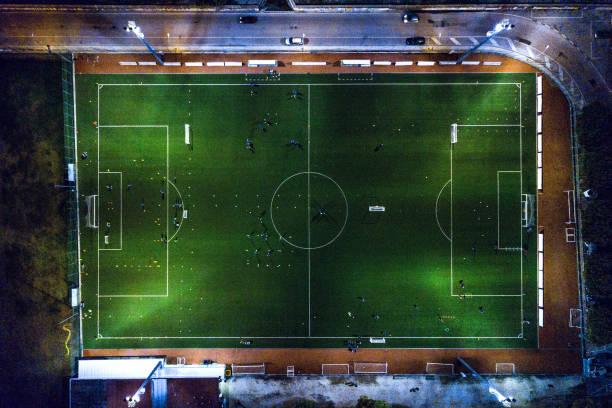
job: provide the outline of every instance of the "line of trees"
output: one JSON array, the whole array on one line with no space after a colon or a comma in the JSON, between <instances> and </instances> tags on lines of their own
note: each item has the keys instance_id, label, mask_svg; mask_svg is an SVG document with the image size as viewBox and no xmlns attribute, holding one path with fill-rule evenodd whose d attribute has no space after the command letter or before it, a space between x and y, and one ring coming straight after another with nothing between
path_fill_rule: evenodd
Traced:
<instances>
[{"instance_id":1,"label":"line of trees","mask_svg":"<svg viewBox=\"0 0 612 408\"><path fill-rule=\"evenodd\" d=\"M597 102L586 107L578 119L577 127L580 145L581 190L587 194L582 196L582 233L585 244L585 277L587 308L587 335L590 341L597 345L609 344L612 340L612 112L605 104Z\"/></svg>"}]
</instances>

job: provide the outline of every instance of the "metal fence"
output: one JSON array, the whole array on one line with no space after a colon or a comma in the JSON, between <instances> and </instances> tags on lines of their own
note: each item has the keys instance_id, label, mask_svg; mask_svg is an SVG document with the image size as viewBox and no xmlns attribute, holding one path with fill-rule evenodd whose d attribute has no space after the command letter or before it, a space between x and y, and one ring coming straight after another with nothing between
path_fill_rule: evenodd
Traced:
<instances>
[{"instance_id":1,"label":"metal fence","mask_svg":"<svg viewBox=\"0 0 612 408\"><path fill-rule=\"evenodd\" d=\"M76 173L76 143L75 120L73 63L69 56L61 61L62 82L64 133L64 165L66 177L64 184L68 195L66 201L68 218L67 223L67 285L70 293L74 287L80 291L79 240L79 221L78 216L79 212L78 191ZM77 303L72 312L79 318L72 319L73 329L71 333L70 345L73 371L75 368L76 357L81 355L82 349L80 319L80 307ZM68 175L71 167L75 178L71 181ZM72 300L69 292L69 301Z\"/></svg>"}]
</instances>

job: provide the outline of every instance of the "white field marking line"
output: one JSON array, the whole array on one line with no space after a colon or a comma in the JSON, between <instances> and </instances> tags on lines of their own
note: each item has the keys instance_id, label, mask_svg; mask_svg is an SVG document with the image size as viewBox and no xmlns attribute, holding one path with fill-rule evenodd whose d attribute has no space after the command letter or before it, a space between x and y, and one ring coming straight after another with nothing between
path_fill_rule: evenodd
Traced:
<instances>
[{"instance_id":1,"label":"white field marking line","mask_svg":"<svg viewBox=\"0 0 612 408\"><path fill-rule=\"evenodd\" d=\"M522 125L518 124L464 124L462 125L458 124L457 127L519 127Z\"/></svg>"},{"instance_id":2,"label":"white field marking line","mask_svg":"<svg viewBox=\"0 0 612 408\"><path fill-rule=\"evenodd\" d=\"M507 248L503 248L499 247L500 243L500 210L499 212L500 206L500 201L499 194L500 190L499 181L499 173L520 173L520 171L516 170L515 171L505 170L498 170L497 173L497 227L498 235L497 233L498 238L497 243L498 241L498 250L502 250Z\"/></svg>"},{"instance_id":3,"label":"white field marking line","mask_svg":"<svg viewBox=\"0 0 612 408\"><path fill-rule=\"evenodd\" d=\"M513 82L505 83L501 82L497 83L473 82L462 83L458 82L452 83L448 82L442 83L436 83L432 82L428 83L407 83L363 83L330 83L308 84L314 86L433 86L456 85L467 85L471 86L492 85L519 85L520 83ZM156 84L139 84L127 83L119 84L116 83L112 84L99 84L105 86L251 86L247 83L180 83L174 84L170 83ZM261 86L303 86L303 83L257 83Z\"/></svg>"},{"instance_id":4,"label":"white field marking line","mask_svg":"<svg viewBox=\"0 0 612 408\"><path fill-rule=\"evenodd\" d=\"M71 64L72 72L73 111L73 124L74 150L75 154L74 154L76 177L75 185L77 200L76 199L77 217L76 223L77 229L77 254L80 254L77 258L78 272L78 298L79 304L81 304L83 299L82 292L82 287L81 271L82 265L80 236L81 232L80 225L80 208L78 200L79 194L79 180L78 159L79 155L77 141L78 137L76 123L77 125L76 92L75 63L74 59ZM81 310L79 310L79 345L82 350L83 348L83 315Z\"/></svg>"},{"instance_id":5,"label":"white field marking line","mask_svg":"<svg viewBox=\"0 0 612 408\"><path fill-rule=\"evenodd\" d=\"M308 334L310 337L311 333L311 248L310 250L311 244L310 217L310 83L308 86L308 105L307 109L308 113L307 120L307 154L307 167L308 171L307 176L307 199L308 217L307 221L308 237L308 307L308 321L309 319Z\"/></svg>"},{"instance_id":6,"label":"white field marking line","mask_svg":"<svg viewBox=\"0 0 612 408\"><path fill-rule=\"evenodd\" d=\"M96 130L97 132L97 194L100 198L100 130L99 126L100 122L100 91L101 87L100 84L97 84L97 120L98 126ZM99 244L100 232L100 227L97 230L97 290L96 294L97 296L97 337L100 338L100 269L100 248ZM99 198L97 203L98 209L98 215L99 213L99 206L100 200Z\"/></svg>"},{"instance_id":7,"label":"white field marking line","mask_svg":"<svg viewBox=\"0 0 612 408\"><path fill-rule=\"evenodd\" d=\"M98 241L98 316L98 320L100 311L99 298L129 297L136 298L169 297L169 253L168 244L166 244L166 294L162 295L100 295L99 292L99 238ZM164 128L166 129L167 159L167 164L166 191L168 191L168 187L169 149L169 125L108 125L106 126L98 126L98 128L102 127L109 128ZM99 148L98 151L98 194L99 192L99 174L105 172L99 172ZM168 233L168 206L167 211L166 229ZM98 337L99 335L99 319L98 321ZM121 173L119 172L107 172L110 173ZM98 131L98 139L99 137L99 129ZM98 232L98 238L99 236L99 230Z\"/></svg>"},{"instance_id":8,"label":"white field marking line","mask_svg":"<svg viewBox=\"0 0 612 408\"><path fill-rule=\"evenodd\" d=\"M442 192L447 185L451 182L450 178L444 186L443 186L438 194L436 201L435 208L436 221L439 228L441 232L444 237L451 241L451 240L446 234L443 230L440 224L438 217L438 202Z\"/></svg>"},{"instance_id":9,"label":"white field marking line","mask_svg":"<svg viewBox=\"0 0 612 408\"><path fill-rule=\"evenodd\" d=\"M505 294L498 295L494 294L469 294L471 295L466 295L466 297L516 297L523 296L520 294L509 294L511 295ZM459 295L455 294L451 296L457 297L461 295Z\"/></svg>"},{"instance_id":10,"label":"white field marking line","mask_svg":"<svg viewBox=\"0 0 612 408\"><path fill-rule=\"evenodd\" d=\"M523 167L522 152L522 126L519 126L519 142L520 146L519 150L520 164L520 191L522 195L523 189L523 180L522 173ZM523 322L524 318L524 297L525 296L521 296L521 311L520 322L521 332L520 336L523 337L524 335L524 326ZM522 125L522 87L519 83L519 123ZM520 276L520 291L521 295L525 294L524 293L523 288L523 256L519 254L521 267ZM522 222L520 222L519 230L521 242L521 248L523 248Z\"/></svg>"},{"instance_id":11,"label":"white field marking line","mask_svg":"<svg viewBox=\"0 0 612 408\"><path fill-rule=\"evenodd\" d=\"M385 85L402 86L400 85L417 86L424 85L428 86L459 85L518 85L520 89L520 83L339 83L337 84L308 84L310 89L310 85L333 86L365 85L366 86ZM224 86L248 86L248 84L146 84L142 85L136 84L99 84L98 91L98 120L99 118L99 88L104 85L113 86ZM395 336L395 338L404 339L416 339L420 338L427 339L445 338L468 339L512 339L521 337L488 337L484 336L466 337L450 337L446 336L434 337L421 336L411 337L405 337ZM244 338L245 336L235 337L156 337L136 336L134 337L104 337L107 339L157 339L198 338L202 339L207 338L215 339L230 338ZM451 295L452 293L452 254L453 250L452 243L452 145L450 153L451 157ZM247 336L251 338L276 338L281 339L298 338L302 339L309 338L319 338L323 339L334 338L348 338L346 337L315 337L311 336L305 337L259 337ZM101 127L164 127L168 130L168 126L160 125L109 125ZM162 295L106 295L110 297L165 297ZM286 86L295 86L304 84L285 84L269 83L259 85ZM99 250L98 252L98 293L99 291ZM99 335L99 300L98 298L98 337ZM493 295L496 296L515 296L513 295ZM99 148L98 150L98 169L99 167ZM99 179L98 181L98 193L99 191ZM99 129L98 131L98 142L99 140ZM167 280L168 278L168 268L167 270ZM470 126L468 125L458 125L461 126Z\"/></svg>"},{"instance_id":12,"label":"white field marking line","mask_svg":"<svg viewBox=\"0 0 612 408\"><path fill-rule=\"evenodd\" d=\"M124 337L112 336L110 337L102 337L99 339L241 339L245 338L256 339L346 339L353 338L350 336L331 336L327 337L317 336L269 336L265 337L261 336L134 336ZM417 336L411 337L393 336L392 339L520 339L520 336L507 336L503 337L487 336L477 336L469 337L465 336L461 337L457 336L453 337L449 336L435 336L431 337L425 336ZM445 348L433 348L436 349L447 349ZM490 349L490 347L482 347L485 348ZM503 348L502 349L507 350L507 348Z\"/></svg>"},{"instance_id":13,"label":"white field marking line","mask_svg":"<svg viewBox=\"0 0 612 408\"><path fill-rule=\"evenodd\" d=\"M166 237L168 237L169 227L169 207L167 202L169 195L169 159L169 128L167 124L166 127L166 186L165 191L167 192L166 197ZM169 244L170 243L166 242L166 296L170 295L169 294Z\"/></svg>"},{"instance_id":14,"label":"white field marking line","mask_svg":"<svg viewBox=\"0 0 612 408\"><path fill-rule=\"evenodd\" d=\"M180 217L181 221L177 230L172 237L168 239L168 243L177 235L180 230L181 226L182 228L182 223L184 222L184 218L182 216ZM168 181L168 183L172 185L177 192L181 201L182 204L183 202L183 207L184 209L184 204L181 193L180 192L176 186L172 182Z\"/></svg>"}]
</instances>

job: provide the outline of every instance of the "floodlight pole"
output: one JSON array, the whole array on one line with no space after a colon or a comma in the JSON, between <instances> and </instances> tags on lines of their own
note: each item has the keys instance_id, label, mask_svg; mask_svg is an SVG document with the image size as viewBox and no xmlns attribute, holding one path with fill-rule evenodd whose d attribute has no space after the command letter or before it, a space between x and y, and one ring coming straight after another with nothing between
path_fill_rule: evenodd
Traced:
<instances>
[{"instance_id":1,"label":"floodlight pole","mask_svg":"<svg viewBox=\"0 0 612 408\"><path fill-rule=\"evenodd\" d=\"M144 33L141 31L140 27L137 26L134 21L128 21L128 26L126 27L126 31L134 33L138 39L140 39L143 43L153 55L159 63L160 65L164 64L162 60L156 52L149 43L148 43L144 37Z\"/></svg>"},{"instance_id":2,"label":"floodlight pole","mask_svg":"<svg viewBox=\"0 0 612 408\"><path fill-rule=\"evenodd\" d=\"M68 63L72 64L72 61L61 54L55 51L52 51L50 45L46 45L48 49L49 54L56 55L60 57L63 60Z\"/></svg>"},{"instance_id":3,"label":"floodlight pole","mask_svg":"<svg viewBox=\"0 0 612 408\"><path fill-rule=\"evenodd\" d=\"M158 363L134 394L127 400L130 407L131 406L135 406L135 404L138 400L138 395L145 392L144 391L144 390L147 385L159 368L161 368L163 364L163 361L159 361Z\"/></svg>"},{"instance_id":4,"label":"floodlight pole","mask_svg":"<svg viewBox=\"0 0 612 408\"><path fill-rule=\"evenodd\" d=\"M478 49L497 35L501 32L505 30L509 30L513 27L507 19L506 19L501 22L497 24L493 31L487 32L487 37L471 49L458 60L456 64L459 64Z\"/></svg>"},{"instance_id":5,"label":"floodlight pole","mask_svg":"<svg viewBox=\"0 0 612 408\"><path fill-rule=\"evenodd\" d=\"M505 407L511 407L510 399L506 397L493 387L489 381L484 378L473 369L465 360L458 356L458 361L462 363L466 368L472 372L472 375L487 385L489 393L495 396L496 400L500 403Z\"/></svg>"}]
</instances>

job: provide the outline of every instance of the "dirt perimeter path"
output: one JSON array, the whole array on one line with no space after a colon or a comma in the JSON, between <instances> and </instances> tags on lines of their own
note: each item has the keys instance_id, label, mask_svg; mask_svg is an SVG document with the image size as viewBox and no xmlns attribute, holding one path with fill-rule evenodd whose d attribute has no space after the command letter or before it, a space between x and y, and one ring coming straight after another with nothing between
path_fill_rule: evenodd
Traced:
<instances>
[{"instance_id":1,"label":"dirt perimeter path","mask_svg":"<svg viewBox=\"0 0 612 408\"><path fill-rule=\"evenodd\" d=\"M582 371L579 329L570 327L570 309L579 307L576 255L576 247L566 235L576 225L572 223L572 165L570 153L570 125L569 106L561 91L545 78L543 85L542 143L543 151L543 188L538 194L538 231L544 234L544 257L543 294L544 326L539 328L539 350L507 349L360 349L356 354L343 349L91 349L83 351L83 357L106 356L166 356L170 363L176 362L176 357L184 357L187 364L199 364L205 359L227 364L249 364L266 363L266 374L286 374L286 366L294 365L296 374L321 374L322 364L348 364L353 374L353 362L388 362L388 374L423 374L428 372L427 363L453 364L456 373L459 368L457 357L462 357L476 370L482 373L497 373L497 363L513 363L516 374L576 374ZM507 72L537 72L533 67L510 58L486 54L475 54L468 60L479 61L478 65L440 65L435 62L456 60L456 56L445 54L351 54L170 54L164 56L164 62L180 63L180 65L137 65L141 62L150 63L155 59L149 54L79 54L75 56L75 73L267 73L270 67L247 67L247 60L278 60L278 66L272 68L279 73L368 73ZM386 64L366 67L348 67L339 65L342 59L366 59ZM292 64L292 62L325 62L326 65L308 66ZM242 66L216 66L220 62L240 62ZM420 61L434 62L434 66L416 65ZM185 66L186 62L201 63L201 66ZM119 65L120 62L136 63L136 65Z\"/></svg>"}]
</instances>

